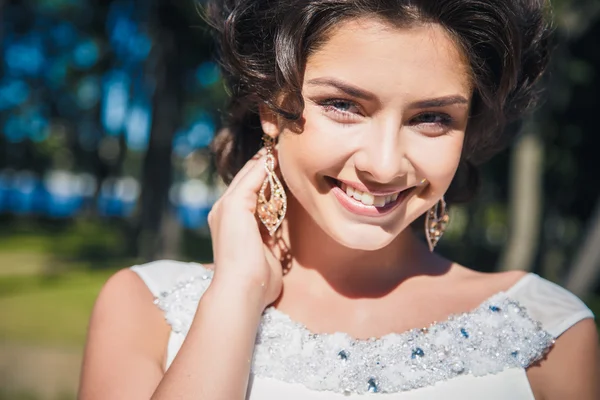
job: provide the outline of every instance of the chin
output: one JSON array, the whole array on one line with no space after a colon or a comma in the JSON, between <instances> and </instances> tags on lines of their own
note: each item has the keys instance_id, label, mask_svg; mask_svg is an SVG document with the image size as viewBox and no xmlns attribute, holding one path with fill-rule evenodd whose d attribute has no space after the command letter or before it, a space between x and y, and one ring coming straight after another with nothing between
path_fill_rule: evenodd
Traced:
<instances>
[{"instance_id":1,"label":"chin","mask_svg":"<svg viewBox=\"0 0 600 400\"><path fill-rule=\"evenodd\" d=\"M326 234L341 245L350 249L366 251L375 251L386 247L392 243L398 236L401 232L401 229L387 230L381 226L361 224L341 224L338 222L335 226L323 227Z\"/></svg>"}]
</instances>

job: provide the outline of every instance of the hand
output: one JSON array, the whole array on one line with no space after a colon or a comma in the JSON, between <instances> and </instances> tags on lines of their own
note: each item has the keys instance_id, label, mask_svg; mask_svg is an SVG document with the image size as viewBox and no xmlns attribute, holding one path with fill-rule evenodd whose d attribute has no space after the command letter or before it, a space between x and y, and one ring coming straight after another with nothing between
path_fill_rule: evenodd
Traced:
<instances>
[{"instance_id":1,"label":"hand","mask_svg":"<svg viewBox=\"0 0 600 400\"><path fill-rule=\"evenodd\" d=\"M254 290L263 292L265 307L275 301L280 295L282 288L282 266L267 244L269 235L261 228L260 223L255 216L259 190L266 176L264 151L261 151L243 167L235 177L223 195L214 205L208 216L208 221L211 233L215 267L215 280L231 286L233 290Z\"/></svg>"}]
</instances>

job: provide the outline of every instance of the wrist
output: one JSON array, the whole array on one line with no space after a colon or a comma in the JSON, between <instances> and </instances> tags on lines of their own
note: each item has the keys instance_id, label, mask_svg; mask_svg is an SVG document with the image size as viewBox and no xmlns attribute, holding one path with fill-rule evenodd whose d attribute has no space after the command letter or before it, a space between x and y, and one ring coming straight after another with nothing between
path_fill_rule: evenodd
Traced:
<instances>
[{"instance_id":1,"label":"wrist","mask_svg":"<svg viewBox=\"0 0 600 400\"><path fill-rule=\"evenodd\" d=\"M228 277L215 273L211 283L206 293L211 297L217 299L225 304L230 308L243 308L245 312L250 312L249 315L256 314L261 315L265 308L266 296L266 284L257 282L239 277Z\"/></svg>"}]
</instances>

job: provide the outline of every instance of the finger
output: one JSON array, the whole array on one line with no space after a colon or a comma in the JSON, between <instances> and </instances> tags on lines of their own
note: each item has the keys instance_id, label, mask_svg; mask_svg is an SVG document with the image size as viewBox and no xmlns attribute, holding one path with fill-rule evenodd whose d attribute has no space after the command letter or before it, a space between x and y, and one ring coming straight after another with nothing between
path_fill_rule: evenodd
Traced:
<instances>
[{"instance_id":1,"label":"finger","mask_svg":"<svg viewBox=\"0 0 600 400\"><path fill-rule=\"evenodd\" d=\"M231 193L233 189L237 186L237 184L246 174L253 166L259 160L254 158L257 156L255 156L246 163L234 177L230 183L219 197L220 200L225 197Z\"/></svg>"},{"instance_id":2,"label":"finger","mask_svg":"<svg viewBox=\"0 0 600 400\"><path fill-rule=\"evenodd\" d=\"M253 166L257 161L261 159L264 155L259 152L260 153L257 153L249 160L246 163L240 170L233 179L230 184L229 187L235 187L237 184Z\"/></svg>"},{"instance_id":3,"label":"finger","mask_svg":"<svg viewBox=\"0 0 600 400\"><path fill-rule=\"evenodd\" d=\"M225 197L231 194L236 189L240 182L244 180L245 176L254 168L258 165L262 165L264 170L265 159L257 158L259 159L253 159L247 162L239 173L237 174L232 182L226 190L221 197Z\"/></svg>"},{"instance_id":4,"label":"finger","mask_svg":"<svg viewBox=\"0 0 600 400\"><path fill-rule=\"evenodd\" d=\"M257 161L258 160L250 159L234 177L223 193L222 193L220 197L222 198L230 194L237 185L240 180L242 179Z\"/></svg>"},{"instance_id":5,"label":"finger","mask_svg":"<svg viewBox=\"0 0 600 400\"><path fill-rule=\"evenodd\" d=\"M235 176L224 193L223 195L228 193L236 187L238 183L246 174L253 166L256 162L266 155L266 149L263 147L249 160L246 163L242 168Z\"/></svg>"},{"instance_id":6,"label":"finger","mask_svg":"<svg viewBox=\"0 0 600 400\"><path fill-rule=\"evenodd\" d=\"M251 195L254 199L257 193L260 189L267 175L267 171L265 166L266 156L264 156L257 161L239 181L233 189L231 193L237 193L236 195L248 196Z\"/></svg>"}]
</instances>

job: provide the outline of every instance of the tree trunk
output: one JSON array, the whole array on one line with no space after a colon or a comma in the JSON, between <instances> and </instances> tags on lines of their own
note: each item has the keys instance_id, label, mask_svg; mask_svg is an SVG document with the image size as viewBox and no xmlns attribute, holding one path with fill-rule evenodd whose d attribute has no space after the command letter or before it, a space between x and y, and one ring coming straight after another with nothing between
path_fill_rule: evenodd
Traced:
<instances>
[{"instance_id":1,"label":"tree trunk","mask_svg":"<svg viewBox=\"0 0 600 400\"><path fill-rule=\"evenodd\" d=\"M499 270L509 270L520 269L528 271L532 270L540 239L541 217L543 205L543 142L536 132L535 124L531 122L524 127L524 133L513 147L512 152L510 171L509 204L510 226L509 240L500 259Z\"/></svg>"},{"instance_id":2,"label":"tree trunk","mask_svg":"<svg viewBox=\"0 0 600 400\"><path fill-rule=\"evenodd\" d=\"M148 64L152 69L149 74L154 86L153 101L153 117L149 143L143 164L141 206L137 243L140 257L147 261L162 258L167 253L171 256L175 256L177 244L174 240L165 240L166 230L173 231L173 229L166 229L165 219L169 208L168 194L172 178L172 144L174 133L180 124L182 90L181 85L182 74L179 59L179 47L173 31L173 18L172 5L166 0L155 0L152 5L152 17L154 22L151 27L154 44ZM167 244L172 245L170 249L165 248Z\"/></svg>"}]
</instances>

